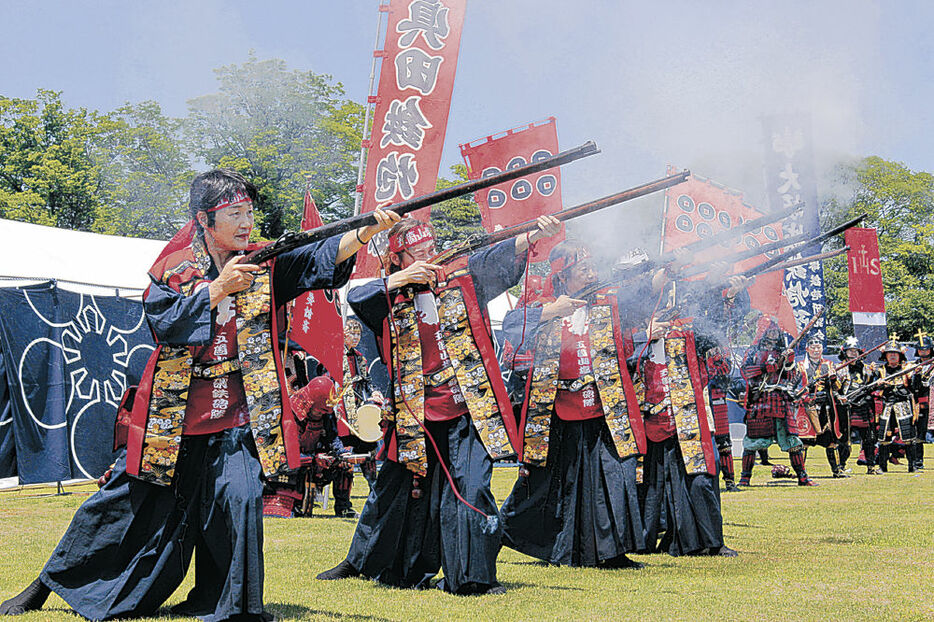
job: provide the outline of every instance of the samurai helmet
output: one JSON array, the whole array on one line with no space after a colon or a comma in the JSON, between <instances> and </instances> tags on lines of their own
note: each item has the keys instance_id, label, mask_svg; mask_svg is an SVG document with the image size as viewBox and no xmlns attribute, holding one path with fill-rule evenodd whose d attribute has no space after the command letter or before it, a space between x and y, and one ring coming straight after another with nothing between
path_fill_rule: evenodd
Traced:
<instances>
[{"instance_id":1,"label":"samurai helmet","mask_svg":"<svg viewBox=\"0 0 934 622\"><path fill-rule=\"evenodd\" d=\"M925 335L921 335L918 342L914 345L916 350L930 350L934 349L934 340L931 336Z\"/></svg>"},{"instance_id":2,"label":"samurai helmet","mask_svg":"<svg viewBox=\"0 0 934 622\"><path fill-rule=\"evenodd\" d=\"M783 347L784 343L783 333L776 319L772 316L766 314L762 314L757 321L757 328L755 340L755 344L760 348L777 349Z\"/></svg>"},{"instance_id":3,"label":"samurai helmet","mask_svg":"<svg viewBox=\"0 0 934 622\"><path fill-rule=\"evenodd\" d=\"M844 342L841 346L838 358L842 361L847 360L846 352L849 350L854 349L858 351L859 355L863 355L864 351L860 346L858 340L854 335L846 338Z\"/></svg>"},{"instance_id":4,"label":"samurai helmet","mask_svg":"<svg viewBox=\"0 0 934 622\"><path fill-rule=\"evenodd\" d=\"M319 376L314 378L306 385L291 395L290 403L294 416L300 421L310 418L316 421L332 410L337 401L336 388L335 382L329 376Z\"/></svg>"},{"instance_id":5,"label":"samurai helmet","mask_svg":"<svg viewBox=\"0 0 934 622\"><path fill-rule=\"evenodd\" d=\"M889 340L883 348L880 354L879 360L885 363L887 354L894 352L900 354L900 362L904 362L907 360L906 349L898 344L897 340L893 338Z\"/></svg>"}]
</instances>

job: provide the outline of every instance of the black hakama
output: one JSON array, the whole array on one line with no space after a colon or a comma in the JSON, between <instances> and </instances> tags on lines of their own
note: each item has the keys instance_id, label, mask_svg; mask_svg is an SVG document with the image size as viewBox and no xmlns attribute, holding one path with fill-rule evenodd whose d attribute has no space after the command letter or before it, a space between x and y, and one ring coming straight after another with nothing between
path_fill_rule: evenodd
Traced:
<instances>
[{"instance_id":1,"label":"black hakama","mask_svg":"<svg viewBox=\"0 0 934 622\"><path fill-rule=\"evenodd\" d=\"M158 486L127 476L124 451L114 467L112 478L80 507L39 577L43 583L64 599L80 615L88 619L151 616L180 585L185 576L195 547L197 551L195 585L179 611L208 621L221 620L240 613L262 613L263 541L261 469L249 425L208 435L183 437L173 487Z\"/></svg>"},{"instance_id":2,"label":"black hakama","mask_svg":"<svg viewBox=\"0 0 934 622\"><path fill-rule=\"evenodd\" d=\"M468 502L488 515L488 519L462 503L454 495L428 439L428 474L419 483L420 499L412 496L414 474L402 464L388 460L383 463L376 482L360 516L346 560L362 575L392 586L411 588L428 588L430 579L442 568L445 575L439 587L454 593L474 593L496 584L496 558L501 547L502 525L496 502L490 491L492 461L480 440L469 417L464 415L450 421L425 423L459 491Z\"/></svg>"},{"instance_id":3,"label":"black hakama","mask_svg":"<svg viewBox=\"0 0 934 622\"><path fill-rule=\"evenodd\" d=\"M720 493L716 476L708 474L687 475L680 447L676 439L672 437L662 442L649 441L644 463L644 474L645 490L642 516L645 522L645 541L649 552L667 552L673 556L719 550L723 545L722 520L720 505Z\"/></svg>"},{"instance_id":4,"label":"black hakama","mask_svg":"<svg viewBox=\"0 0 934 622\"><path fill-rule=\"evenodd\" d=\"M595 566L628 553L644 549L643 528L637 494L635 457L619 459L603 417L580 421L565 421L552 416L548 455L545 467L528 467L529 475L518 479L502 510L505 523L504 544L520 552L554 564L574 566Z\"/></svg>"}]
</instances>

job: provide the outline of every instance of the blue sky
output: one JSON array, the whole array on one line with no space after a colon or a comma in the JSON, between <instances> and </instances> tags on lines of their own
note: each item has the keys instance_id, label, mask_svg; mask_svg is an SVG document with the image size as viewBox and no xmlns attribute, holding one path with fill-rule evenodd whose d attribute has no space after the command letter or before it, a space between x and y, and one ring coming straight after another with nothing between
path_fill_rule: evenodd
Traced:
<instances>
[{"instance_id":1,"label":"blue sky","mask_svg":"<svg viewBox=\"0 0 934 622\"><path fill-rule=\"evenodd\" d=\"M803 111L811 113L818 168L825 170L843 158L873 154L906 163L911 169L934 171L934 57L930 26L934 21L934 2L789 1L775 2L642 2L522 0L469 0L442 167L461 162L457 144L552 115L556 117L562 148L593 138L604 154L565 168L563 195L569 205L664 175L666 163L688 168L744 191L754 204L762 196L762 115ZM245 60L252 49L259 58L281 57L293 68L332 74L358 102L366 95L377 17L377 0L285 1L258 2L207 0L144 2L137 1L1 0L5 25L0 45L0 95L33 98L38 87L60 90L69 104L109 111L127 101L157 100L168 114L184 116L188 99L217 90L212 69Z\"/></svg>"}]
</instances>

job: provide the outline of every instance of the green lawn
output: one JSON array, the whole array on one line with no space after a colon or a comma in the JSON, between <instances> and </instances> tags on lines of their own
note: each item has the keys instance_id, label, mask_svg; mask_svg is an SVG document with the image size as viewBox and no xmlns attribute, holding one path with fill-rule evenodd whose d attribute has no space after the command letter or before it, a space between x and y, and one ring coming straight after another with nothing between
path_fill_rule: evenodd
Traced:
<instances>
[{"instance_id":1,"label":"green lawn","mask_svg":"<svg viewBox=\"0 0 934 622\"><path fill-rule=\"evenodd\" d=\"M313 576L342 560L353 533L354 522L331 517L266 521L266 606L288 619L319 620L520 620L531 619L616 620L620 619L761 620L834 619L913 620L934 619L934 469L918 476L908 474L904 465L891 467L889 475L869 478L854 462L852 479L832 480L821 451L812 451L808 466L821 487L799 489L793 480L771 480L769 467L756 466L752 489L722 496L727 544L741 552L738 558L671 558L666 555L634 556L648 565L641 571L545 567L519 553L504 549L499 558L499 579L510 591L499 597L454 597L435 590L422 592L388 589L362 579L318 583ZM0 493L0 598L8 598L34 578L86 494L41 497L34 490ZM43 611L26 616L22 620L74 620L62 601L53 594ZM501 500L507 495L515 476L515 469L498 469L494 476L494 491ZM367 484L358 477L354 506L362 508ZM191 585L191 576L167 604L179 602ZM786 458L773 448L773 455L786 464Z\"/></svg>"}]
</instances>

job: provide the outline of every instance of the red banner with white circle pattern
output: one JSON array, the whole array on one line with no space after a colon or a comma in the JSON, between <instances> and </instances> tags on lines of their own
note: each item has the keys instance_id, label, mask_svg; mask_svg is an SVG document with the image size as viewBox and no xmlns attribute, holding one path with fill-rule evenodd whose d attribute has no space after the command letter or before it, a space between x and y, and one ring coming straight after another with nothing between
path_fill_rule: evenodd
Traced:
<instances>
[{"instance_id":1,"label":"red banner with white circle pattern","mask_svg":"<svg viewBox=\"0 0 934 622\"><path fill-rule=\"evenodd\" d=\"M762 212L744 202L742 193L693 174L685 182L667 190L662 235L662 252L669 252L762 216ZM798 334L792 309L783 292L783 270L759 274L748 289L752 308L776 317L782 329L792 334ZM739 235L731 241L720 243L695 255L691 262L696 265L712 262L727 255L759 247L782 239L781 225L775 222ZM777 251L757 255L735 264L731 272L735 273L751 268L774 256ZM678 171L669 167L669 175Z\"/></svg>"},{"instance_id":2,"label":"red banner with white circle pattern","mask_svg":"<svg viewBox=\"0 0 934 622\"><path fill-rule=\"evenodd\" d=\"M559 152L555 117L550 117L545 120L533 123L460 145L461 153L467 166L469 179L475 180L526 165L554 155ZM491 232L513 225L532 220L543 214L550 214L561 210L560 169L555 168L477 192L473 195L480 208L483 227ZM560 235L541 241L535 245L531 261L545 261L552 247L565 238L563 231Z\"/></svg>"}]
</instances>

